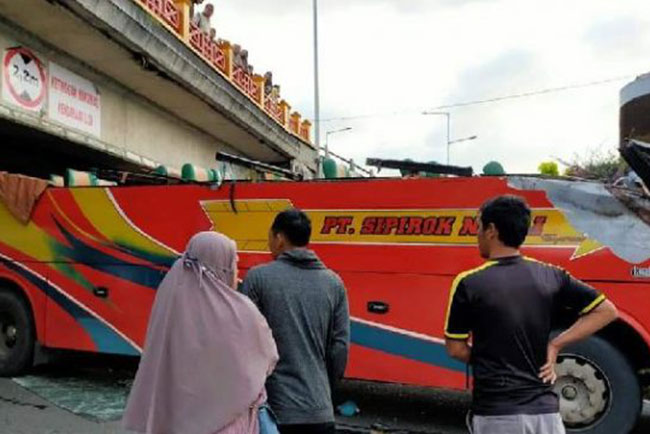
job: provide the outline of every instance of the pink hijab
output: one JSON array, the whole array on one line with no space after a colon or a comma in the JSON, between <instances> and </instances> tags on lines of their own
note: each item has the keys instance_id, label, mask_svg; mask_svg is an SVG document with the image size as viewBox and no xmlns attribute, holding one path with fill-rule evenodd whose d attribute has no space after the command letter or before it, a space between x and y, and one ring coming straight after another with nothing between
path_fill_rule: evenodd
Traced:
<instances>
[{"instance_id":1,"label":"pink hijab","mask_svg":"<svg viewBox=\"0 0 650 434\"><path fill-rule=\"evenodd\" d=\"M278 359L277 349L270 330L264 318L249 299L232 289L235 272L236 247L234 242L224 235L212 232L202 232L192 238L183 257L176 261L158 289L149 323L144 351L123 419L125 429L154 434L207 434L217 432L248 411L263 390L266 378L273 370Z\"/></svg>"}]
</instances>

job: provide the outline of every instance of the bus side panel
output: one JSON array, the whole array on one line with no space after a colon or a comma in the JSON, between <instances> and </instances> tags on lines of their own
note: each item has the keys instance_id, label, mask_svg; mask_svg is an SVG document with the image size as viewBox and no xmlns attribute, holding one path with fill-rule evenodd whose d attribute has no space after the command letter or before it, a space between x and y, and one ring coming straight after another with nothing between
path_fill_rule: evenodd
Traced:
<instances>
[{"instance_id":1,"label":"bus side panel","mask_svg":"<svg viewBox=\"0 0 650 434\"><path fill-rule=\"evenodd\" d=\"M94 343L90 333L82 325L83 318L79 316L75 316L67 309L60 304L49 298L47 302L46 328L47 332L45 342L45 346L58 349L73 350L92 352L98 352L97 345Z\"/></svg>"},{"instance_id":2,"label":"bus side panel","mask_svg":"<svg viewBox=\"0 0 650 434\"><path fill-rule=\"evenodd\" d=\"M447 302L450 277L420 274L400 274L344 272L340 274L347 288L351 315L351 341L357 348L351 359L351 375L359 378L412 384L429 385L441 384L456 378L451 384L457 385L459 379L453 374L464 374L465 366L449 357L446 351L442 334L444 326L444 310Z\"/></svg>"},{"instance_id":3,"label":"bus side panel","mask_svg":"<svg viewBox=\"0 0 650 434\"><path fill-rule=\"evenodd\" d=\"M650 282L612 282L599 282L588 282L597 289L605 294L617 307L621 314L621 319L625 321L634 329L635 329L646 343L650 350L650 344L649 311L648 305L650 292Z\"/></svg>"},{"instance_id":4,"label":"bus side panel","mask_svg":"<svg viewBox=\"0 0 650 434\"><path fill-rule=\"evenodd\" d=\"M467 379L464 367L459 365L457 369L452 370L438 367L429 363L417 361L352 343L350 351L350 356L345 378L413 385L420 386L441 387L459 390L466 389Z\"/></svg>"},{"instance_id":5,"label":"bus side panel","mask_svg":"<svg viewBox=\"0 0 650 434\"><path fill-rule=\"evenodd\" d=\"M52 347L114 354L137 355L141 352L141 344L143 340L154 291L150 288L133 291L133 286L109 274L95 271L90 264L66 264L70 274L75 273L75 280L53 273L51 277L47 314L47 345ZM113 270L126 268L130 270L133 267L110 265Z\"/></svg>"}]
</instances>

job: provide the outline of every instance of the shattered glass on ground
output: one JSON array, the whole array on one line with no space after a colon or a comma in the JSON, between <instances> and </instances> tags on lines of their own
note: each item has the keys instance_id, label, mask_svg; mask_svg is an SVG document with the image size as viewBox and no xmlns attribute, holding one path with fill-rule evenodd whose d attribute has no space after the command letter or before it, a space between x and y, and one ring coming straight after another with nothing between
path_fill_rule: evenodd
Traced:
<instances>
[{"instance_id":1,"label":"shattered glass on ground","mask_svg":"<svg viewBox=\"0 0 650 434\"><path fill-rule=\"evenodd\" d=\"M81 367L74 369L74 365L65 367L59 366L51 366L43 367L26 376L12 379L14 382L58 406L75 414L94 420L104 422L119 420L122 416L133 380L135 371L129 369L104 367Z\"/></svg>"}]
</instances>

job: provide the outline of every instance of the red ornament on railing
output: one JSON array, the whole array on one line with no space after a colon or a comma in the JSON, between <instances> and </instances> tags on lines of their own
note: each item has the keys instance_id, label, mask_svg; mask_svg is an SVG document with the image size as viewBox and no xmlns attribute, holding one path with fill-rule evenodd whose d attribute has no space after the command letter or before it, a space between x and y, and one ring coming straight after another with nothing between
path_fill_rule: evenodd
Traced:
<instances>
[{"instance_id":1,"label":"red ornament on railing","mask_svg":"<svg viewBox=\"0 0 650 434\"><path fill-rule=\"evenodd\" d=\"M299 129L299 123L297 119L296 119L292 116L291 118L290 116L289 124L290 130L295 133L298 133Z\"/></svg>"},{"instance_id":2,"label":"red ornament on railing","mask_svg":"<svg viewBox=\"0 0 650 434\"><path fill-rule=\"evenodd\" d=\"M180 32L181 16L181 12L180 10L173 0L137 0L174 29L177 33Z\"/></svg>"},{"instance_id":3,"label":"red ornament on railing","mask_svg":"<svg viewBox=\"0 0 650 434\"><path fill-rule=\"evenodd\" d=\"M190 23L190 44L203 55L207 57L207 47L205 43L207 38L204 32L202 32L200 28L193 23Z\"/></svg>"},{"instance_id":4,"label":"red ornament on railing","mask_svg":"<svg viewBox=\"0 0 650 434\"><path fill-rule=\"evenodd\" d=\"M214 52L212 60L213 64L223 73L227 75L226 54L218 44L213 42L214 48Z\"/></svg>"},{"instance_id":5,"label":"red ornament on railing","mask_svg":"<svg viewBox=\"0 0 650 434\"><path fill-rule=\"evenodd\" d=\"M236 64L233 68L233 80L236 85L248 95L252 98L255 98L255 94L254 85L251 75L240 66Z\"/></svg>"},{"instance_id":6,"label":"red ornament on railing","mask_svg":"<svg viewBox=\"0 0 650 434\"><path fill-rule=\"evenodd\" d=\"M258 85L251 77L250 82L251 83L250 90L250 94L253 99L259 104L260 100L261 102L261 97L263 89L262 86Z\"/></svg>"},{"instance_id":7,"label":"red ornament on railing","mask_svg":"<svg viewBox=\"0 0 650 434\"><path fill-rule=\"evenodd\" d=\"M300 129L300 137L306 141L310 142L310 123L309 125L306 121L301 124Z\"/></svg>"},{"instance_id":8,"label":"red ornament on railing","mask_svg":"<svg viewBox=\"0 0 650 434\"><path fill-rule=\"evenodd\" d=\"M214 40L193 23L190 23L190 44L205 57L208 62L212 64L225 74L227 74L226 61L226 57L224 52Z\"/></svg>"},{"instance_id":9,"label":"red ornament on railing","mask_svg":"<svg viewBox=\"0 0 650 434\"><path fill-rule=\"evenodd\" d=\"M267 98L265 102L265 111L271 115L277 122L284 125L284 119L283 112L279 104L271 98Z\"/></svg>"}]
</instances>

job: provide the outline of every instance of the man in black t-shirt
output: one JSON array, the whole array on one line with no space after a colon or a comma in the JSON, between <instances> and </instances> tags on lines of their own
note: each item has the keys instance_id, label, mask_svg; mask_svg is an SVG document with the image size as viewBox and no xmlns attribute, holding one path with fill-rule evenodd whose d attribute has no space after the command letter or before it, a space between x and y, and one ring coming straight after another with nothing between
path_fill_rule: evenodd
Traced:
<instances>
[{"instance_id":1,"label":"man in black t-shirt","mask_svg":"<svg viewBox=\"0 0 650 434\"><path fill-rule=\"evenodd\" d=\"M558 353L566 346L588 337L618 317L616 308L605 296L560 268L521 256L519 248L524 241L531 224L531 211L523 199L513 196L500 196L487 202L481 207L479 217L478 245L482 257L488 260L483 266L460 274L453 282L445 325L446 347L451 356L473 366L474 384L472 408L473 418L472 425L474 434L565 434L559 412L558 398L551 389L556 377L554 369ZM553 315L559 309L571 309L580 317L570 328L549 342Z\"/></svg>"}]
</instances>

